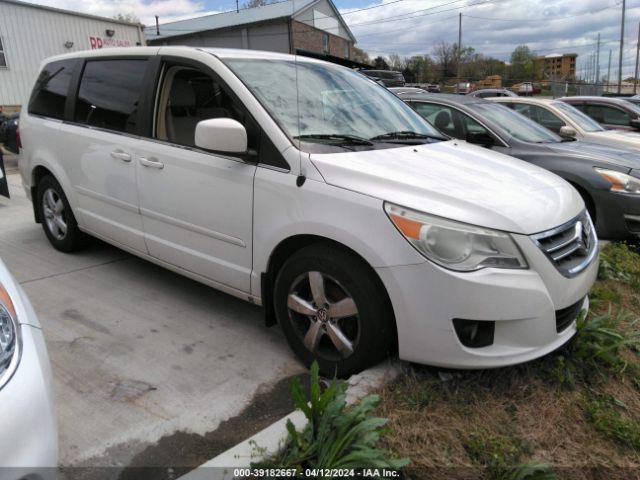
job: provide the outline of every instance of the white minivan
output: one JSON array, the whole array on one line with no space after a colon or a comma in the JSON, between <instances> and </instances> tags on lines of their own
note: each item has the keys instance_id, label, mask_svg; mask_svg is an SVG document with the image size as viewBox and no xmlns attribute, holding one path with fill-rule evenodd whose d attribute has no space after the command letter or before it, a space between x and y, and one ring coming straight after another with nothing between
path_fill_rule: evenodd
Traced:
<instances>
[{"instance_id":1,"label":"white minivan","mask_svg":"<svg viewBox=\"0 0 640 480\"><path fill-rule=\"evenodd\" d=\"M87 235L97 237L136 255L258 305L262 305L267 324L279 323L294 352L307 364L317 358L324 374L348 375L381 360L396 349L404 360L446 367L483 368L512 364L536 358L561 346L575 333L575 319L588 305L587 293L596 276L598 246L592 223L577 192L559 177L527 163L457 140L448 140L392 93L357 72L313 59L265 52L174 47L145 47L72 53L45 61L21 120L22 153L19 166L26 191L33 200L35 218L55 248L68 252L81 248Z\"/></svg>"}]
</instances>

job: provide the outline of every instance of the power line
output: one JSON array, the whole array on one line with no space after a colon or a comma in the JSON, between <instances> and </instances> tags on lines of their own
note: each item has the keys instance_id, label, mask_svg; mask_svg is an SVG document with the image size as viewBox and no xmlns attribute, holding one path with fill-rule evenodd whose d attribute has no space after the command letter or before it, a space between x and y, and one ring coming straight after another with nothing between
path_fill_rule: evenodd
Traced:
<instances>
[{"instance_id":1,"label":"power line","mask_svg":"<svg viewBox=\"0 0 640 480\"><path fill-rule=\"evenodd\" d=\"M471 15L464 15L467 17L477 19L493 21L520 22L529 22L550 21L554 21L568 19L586 15L598 13L605 10L614 8L620 5L620 2L613 5L602 8L597 10L584 12L578 14L560 17L551 16L538 18L528 18L524 19L508 18L486 17L477 16Z\"/></svg>"}]
</instances>

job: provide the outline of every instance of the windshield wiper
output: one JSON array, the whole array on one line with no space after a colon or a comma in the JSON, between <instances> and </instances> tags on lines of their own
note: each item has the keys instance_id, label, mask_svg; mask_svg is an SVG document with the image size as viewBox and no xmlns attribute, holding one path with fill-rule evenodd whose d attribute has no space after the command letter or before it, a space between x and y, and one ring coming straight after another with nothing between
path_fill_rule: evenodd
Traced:
<instances>
[{"instance_id":1,"label":"windshield wiper","mask_svg":"<svg viewBox=\"0 0 640 480\"><path fill-rule=\"evenodd\" d=\"M383 134L371 138L368 140L377 140L400 139L428 139L447 140L447 138L442 136L429 134L424 134L416 132L410 131L398 131L396 132L391 132Z\"/></svg>"},{"instance_id":2,"label":"windshield wiper","mask_svg":"<svg viewBox=\"0 0 640 480\"><path fill-rule=\"evenodd\" d=\"M293 139L310 140L308 139L328 140L340 144L363 145L370 146L374 144L370 141L361 137L351 135L339 134L303 134L305 135L294 136Z\"/></svg>"}]
</instances>

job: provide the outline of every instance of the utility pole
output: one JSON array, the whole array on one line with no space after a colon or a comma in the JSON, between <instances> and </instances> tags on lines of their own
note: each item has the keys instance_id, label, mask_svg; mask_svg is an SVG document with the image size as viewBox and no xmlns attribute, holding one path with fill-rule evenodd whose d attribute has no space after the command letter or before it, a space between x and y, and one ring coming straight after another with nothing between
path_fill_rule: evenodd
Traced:
<instances>
[{"instance_id":1,"label":"utility pole","mask_svg":"<svg viewBox=\"0 0 640 480\"><path fill-rule=\"evenodd\" d=\"M596 60L596 84L598 84L600 80L600 33L598 33L597 47Z\"/></svg>"},{"instance_id":2,"label":"utility pole","mask_svg":"<svg viewBox=\"0 0 640 480\"><path fill-rule=\"evenodd\" d=\"M459 16L459 33L458 38L457 61L457 70L456 89L456 93L459 93L460 81L460 71L461 49L462 27L462 14L460 11Z\"/></svg>"},{"instance_id":3,"label":"utility pole","mask_svg":"<svg viewBox=\"0 0 640 480\"><path fill-rule=\"evenodd\" d=\"M612 55L612 51L610 48L609 53L608 67L607 78L607 93L609 90L610 81L611 63Z\"/></svg>"},{"instance_id":4,"label":"utility pole","mask_svg":"<svg viewBox=\"0 0 640 480\"><path fill-rule=\"evenodd\" d=\"M623 44L624 42L624 26L625 20L626 0L622 0L622 17L621 24L620 47L619 59L618 74L618 81L617 94L619 95L621 94L622 74Z\"/></svg>"},{"instance_id":5,"label":"utility pole","mask_svg":"<svg viewBox=\"0 0 640 480\"><path fill-rule=\"evenodd\" d=\"M637 45L636 60L635 66L634 81L634 87L633 91L634 95L637 93L638 71L640 55L640 24L639 22L638 37Z\"/></svg>"}]
</instances>

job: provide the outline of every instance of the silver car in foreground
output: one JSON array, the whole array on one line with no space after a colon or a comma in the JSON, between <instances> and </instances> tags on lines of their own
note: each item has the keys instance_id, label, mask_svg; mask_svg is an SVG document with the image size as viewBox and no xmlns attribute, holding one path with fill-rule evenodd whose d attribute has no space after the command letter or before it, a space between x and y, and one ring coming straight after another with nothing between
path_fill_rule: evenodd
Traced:
<instances>
[{"instance_id":1,"label":"silver car in foreground","mask_svg":"<svg viewBox=\"0 0 640 480\"><path fill-rule=\"evenodd\" d=\"M51 376L49 360L42 330L32 307L23 290L0 259L0 466L0 478L8 480L21 479L37 480L57 478L58 446L57 428L52 399Z\"/></svg>"}]
</instances>

